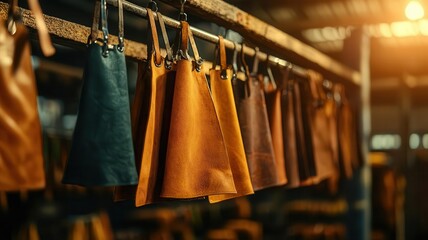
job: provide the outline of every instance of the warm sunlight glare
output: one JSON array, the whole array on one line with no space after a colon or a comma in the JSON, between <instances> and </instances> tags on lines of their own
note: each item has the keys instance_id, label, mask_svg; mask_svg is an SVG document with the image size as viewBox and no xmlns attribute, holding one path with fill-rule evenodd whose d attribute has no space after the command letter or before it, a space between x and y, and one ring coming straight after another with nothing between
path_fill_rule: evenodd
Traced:
<instances>
[{"instance_id":1,"label":"warm sunlight glare","mask_svg":"<svg viewBox=\"0 0 428 240\"><path fill-rule=\"evenodd\" d=\"M408 19L411 20L416 20L420 19L424 17L424 9L419 1L415 0L411 0L407 5L405 10L405 14Z\"/></svg>"}]
</instances>

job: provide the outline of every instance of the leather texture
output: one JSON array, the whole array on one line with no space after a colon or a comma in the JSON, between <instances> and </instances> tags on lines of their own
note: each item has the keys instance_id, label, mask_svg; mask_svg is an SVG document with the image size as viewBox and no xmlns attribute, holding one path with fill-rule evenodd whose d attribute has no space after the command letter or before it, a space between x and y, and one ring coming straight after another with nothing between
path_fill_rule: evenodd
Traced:
<instances>
[{"instance_id":1,"label":"leather texture","mask_svg":"<svg viewBox=\"0 0 428 240\"><path fill-rule=\"evenodd\" d=\"M283 114L283 109L282 94L283 88L275 88L271 82L265 85L265 89L266 93L265 94L269 124L272 138L272 142L275 155L277 175L279 184L283 185L287 183L286 169L285 164L285 156L284 149L285 151L284 140L284 135L283 118L285 114Z\"/></svg>"},{"instance_id":2,"label":"leather texture","mask_svg":"<svg viewBox=\"0 0 428 240\"><path fill-rule=\"evenodd\" d=\"M226 146L227 152L236 190L236 194L228 194L213 196L209 196L209 201L213 203L232 198L248 195L254 193L252 186L243 143L234 99L231 80L232 78L232 70L227 68L226 59L226 52L223 38L219 36L220 69L218 71L214 68L210 70L210 83L213 100L220 124Z\"/></svg>"},{"instance_id":3,"label":"leather texture","mask_svg":"<svg viewBox=\"0 0 428 240\"><path fill-rule=\"evenodd\" d=\"M88 57L84 72L82 90L77 120L74 132L71 150L64 174L63 183L87 186L111 186L137 184L137 173L134 161L134 155L132 141L128 87L125 58L123 53L117 50L116 46L110 50L107 57L103 57L103 47L93 42L88 48Z\"/></svg>"},{"instance_id":4,"label":"leather texture","mask_svg":"<svg viewBox=\"0 0 428 240\"><path fill-rule=\"evenodd\" d=\"M6 29L4 20L0 20L0 88L1 89L0 100L0 191L15 191L31 189L37 189L45 187L45 177L43 156L42 149L42 136L40 122L37 109L37 93L34 74L31 62L31 49L26 28L20 23L16 22L16 31L14 35L10 35Z\"/></svg>"},{"instance_id":5,"label":"leather texture","mask_svg":"<svg viewBox=\"0 0 428 240\"><path fill-rule=\"evenodd\" d=\"M135 161L139 174L138 186L117 187L115 193L115 200L135 199L136 206L140 206L156 202L161 201L160 194L162 186L166 147L168 143L168 135L170 120L170 112L173 93L175 74L175 66L171 65L171 69L166 69L165 60L161 55L157 31L153 13L150 9L147 9L150 29L151 44L153 48L152 52L148 57L148 62L139 62L138 75L135 94L131 111L132 130L133 134L135 157Z\"/></svg>"},{"instance_id":6,"label":"leather texture","mask_svg":"<svg viewBox=\"0 0 428 240\"><path fill-rule=\"evenodd\" d=\"M256 76L252 75L245 81L249 90L249 94L244 98L238 99L238 116L241 128L242 135L253 187L254 191L282 184L278 181L275 158L266 107L264 93L261 87L261 80Z\"/></svg>"},{"instance_id":7,"label":"leather texture","mask_svg":"<svg viewBox=\"0 0 428 240\"><path fill-rule=\"evenodd\" d=\"M300 185L307 185L312 184L312 177L316 176L316 170L315 161L313 155L313 141L311 136L312 132L312 125L310 120L309 111L313 106L312 99L307 79L296 79L293 90L294 92L294 107L295 123L296 133L297 151L299 163L299 171Z\"/></svg>"},{"instance_id":8,"label":"leather texture","mask_svg":"<svg viewBox=\"0 0 428 240\"><path fill-rule=\"evenodd\" d=\"M171 123L169 128L165 167L161 197L181 199L195 198L215 195L236 193L232 172L230 166L225 143L208 85L202 66L198 66L197 62L182 58L177 61L175 82L171 114ZM181 52L186 56L189 37L192 43L192 39L188 23L183 21L181 25ZM196 61L201 61L196 54L197 49L193 48Z\"/></svg>"},{"instance_id":9,"label":"leather texture","mask_svg":"<svg viewBox=\"0 0 428 240\"><path fill-rule=\"evenodd\" d=\"M108 35L106 13L106 1L102 0L100 4L95 4L95 11L101 11L102 28L104 36L102 47L96 42L92 42L88 47L87 60L84 71L82 89L77 119L72 142L69 158L64 172L63 183L87 186L114 186L136 184L138 180L134 157L131 128L127 72L125 57L121 47L114 45L108 45Z\"/></svg>"},{"instance_id":10,"label":"leather texture","mask_svg":"<svg viewBox=\"0 0 428 240\"><path fill-rule=\"evenodd\" d=\"M165 60L160 54L157 32L152 11L148 10L149 20L153 49L148 65L140 64L136 93L132 109L132 117L136 159L137 166L140 170L138 187L124 187L116 189L116 199L126 199L135 194L136 206L175 199L190 199L215 196L218 201L223 199L226 194L237 194L228 155L216 111L203 70L198 71L196 62L182 58L172 65L170 70L165 67ZM187 55L187 47L188 41L191 36L187 22L182 22L181 41L181 47L182 57Z\"/></svg>"},{"instance_id":11,"label":"leather texture","mask_svg":"<svg viewBox=\"0 0 428 240\"><path fill-rule=\"evenodd\" d=\"M136 195L136 206L140 206L160 201L160 193L163 183L163 173L166 159L166 149L168 145L168 133L170 121L170 112L172 101L175 73L174 69L168 71L164 65L156 66L154 56L151 61L151 66L150 79L139 79L150 83L150 88L146 93L150 98L149 102L150 104L147 122L145 129L140 126L143 125L143 121L135 121L140 125L135 127L136 149L137 156L136 160L139 171L139 180ZM135 98L134 103L140 101ZM133 106L133 113L137 106ZM140 114L140 118L145 116Z\"/></svg>"},{"instance_id":12,"label":"leather texture","mask_svg":"<svg viewBox=\"0 0 428 240\"><path fill-rule=\"evenodd\" d=\"M351 105L346 95L344 86L340 84L336 84L333 89L333 93L335 97L336 101L337 130L338 160L340 172L343 177L348 178L352 177L354 170L360 167L362 162L361 157L361 149L360 145L358 141L357 122L355 117L356 115L353 110Z\"/></svg>"},{"instance_id":13,"label":"leather texture","mask_svg":"<svg viewBox=\"0 0 428 240\"><path fill-rule=\"evenodd\" d=\"M297 84L294 79L288 79L288 75L286 81L286 86L281 95L282 106L282 110L284 113L283 117L284 137L284 152L285 164L287 180L288 180L287 185L288 188L294 188L300 186L299 166L298 147L301 147L297 141L298 137L297 135L298 133L296 126L296 100L295 93L294 89Z\"/></svg>"},{"instance_id":14,"label":"leather texture","mask_svg":"<svg viewBox=\"0 0 428 240\"><path fill-rule=\"evenodd\" d=\"M328 121L329 115L329 109L331 106L327 98L323 89L323 80L321 75L314 71L308 70L308 80L309 90L307 98L309 101L305 107L306 112L308 116L310 124L312 145L312 149L316 170L316 175L312 179L313 183L317 183L336 174L335 170L333 153L332 144L330 136L335 133L331 131L331 129Z\"/></svg>"}]
</instances>

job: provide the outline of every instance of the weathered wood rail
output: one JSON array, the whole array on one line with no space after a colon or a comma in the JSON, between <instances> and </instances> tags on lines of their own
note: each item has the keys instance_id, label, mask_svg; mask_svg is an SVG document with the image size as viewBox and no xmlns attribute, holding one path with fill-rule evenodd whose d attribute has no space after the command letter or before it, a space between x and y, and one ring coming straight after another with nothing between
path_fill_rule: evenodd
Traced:
<instances>
[{"instance_id":1,"label":"weathered wood rail","mask_svg":"<svg viewBox=\"0 0 428 240\"><path fill-rule=\"evenodd\" d=\"M187 4L190 9L197 14L202 14L207 20L211 20L224 26L239 32L245 37L253 39L261 44L271 46L285 55L290 55L295 56L310 67L327 72L331 75L358 85L360 84L360 74L357 72L332 59L326 55L266 23L233 6L218 0L207 1L199 0L189 0ZM45 15L45 20L50 33L56 43L67 45L85 45L90 31L89 27L54 17ZM147 46L145 44L129 40L125 40L126 47L125 52L126 56L135 59L141 60L145 58L147 50ZM145 16L145 9L124 0L124 9L128 11L141 16ZM21 9L23 17L24 24L31 28L36 29L34 18L29 10ZM216 36L192 27L195 36L211 41L215 41ZM0 17L4 19L7 17L8 4L0 2ZM180 24L171 18L165 17L167 25L177 28ZM269 55L271 61L284 63L284 60ZM259 58L264 61L267 57L266 53L259 52ZM255 51L248 47L245 52L249 55L254 55ZM179 2L171 0L161 0L173 5ZM109 36L113 43L117 43L117 36ZM233 48L233 43L227 40L226 47ZM114 0L106 0L109 4L116 5ZM302 68L295 67L302 74ZM207 69L210 63L206 61Z\"/></svg>"},{"instance_id":2,"label":"weathered wood rail","mask_svg":"<svg viewBox=\"0 0 428 240\"><path fill-rule=\"evenodd\" d=\"M246 38L259 45L267 46L277 52L281 53L285 56L289 56L298 61L297 64L313 68L319 71L324 70L342 79L347 80L359 85L361 81L359 72L352 69L340 63L312 47L305 44L291 36L249 14L221 0L188 0L185 4L185 11L199 16L208 21L216 22L220 25L238 32ZM161 0L161 1L177 7L180 7L180 1L176 0Z\"/></svg>"}]
</instances>

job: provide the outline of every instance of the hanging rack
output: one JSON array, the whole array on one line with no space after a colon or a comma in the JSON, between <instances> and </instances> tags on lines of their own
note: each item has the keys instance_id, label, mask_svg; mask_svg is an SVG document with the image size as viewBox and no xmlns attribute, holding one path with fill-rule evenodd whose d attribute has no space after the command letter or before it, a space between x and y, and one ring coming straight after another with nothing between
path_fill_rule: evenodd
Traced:
<instances>
[{"instance_id":1,"label":"hanging rack","mask_svg":"<svg viewBox=\"0 0 428 240\"><path fill-rule=\"evenodd\" d=\"M68 45L73 45L73 43L86 44L89 30L86 26L71 22L62 19L44 15L44 17L48 27L49 33L54 36L53 40L58 43ZM281 66L293 66L293 73L300 76L306 77L307 69L301 67L279 58L262 52L258 52L257 55L260 61L266 61L268 57L270 64ZM126 44L125 53L126 55L136 59L140 59L142 55L146 55L147 48L145 44L140 43L124 39ZM134 4L127 1L123 1L123 6L125 10L136 15L143 17L147 17L147 10L143 7ZM218 36L204 31L194 27L191 27L192 33L199 38L214 43L218 43ZM23 21L26 26L36 29L34 19L30 11L26 9L20 8L21 14L23 14ZM360 83L359 74L355 72L351 74L339 75L359 86ZM165 24L173 28L180 29L180 22L174 19L164 16ZM0 2L0 15L3 19L7 17L8 4ZM235 49L240 50L242 46L241 44L236 44L236 48L233 41L225 39L225 46L229 49ZM249 56L254 56L256 53L254 49L244 46L244 53ZM117 0L107 0L107 4L117 7ZM116 36L111 36L112 42L117 41ZM206 66L210 66L212 65L205 61ZM333 69L337 70L337 66Z\"/></svg>"},{"instance_id":2,"label":"hanging rack","mask_svg":"<svg viewBox=\"0 0 428 240\"><path fill-rule=\"evenodd\" d=\"M292 65L292 69L293 73L298 75L302 77L307 77L307 70L299 66L293 64L287 61L271 55L258 51L257 56L260 61L266 61L269 57L269 62L274 65L285 67ZM190 27L193 35L201 39L217 44L219 40L218 36L215 35L194 27ZM147 16L147 12L146 8L141 7L137 5L127 1L123 1L123 8L127 11L146 18ZM163 16L165 24L170 27L174 28L179 29L181 26L180 22L167 16ZM252 48L244 46L244 53L249 56L253 57L257 52ZM229 49L235 49L235 45L234 42L224 38L225 47ZM107 0L107 4L117 7L117 0ZM240 44L236 44L236 48L239 52L243 46ZM157 19L156 13L154 13L155 18Z\"/></svg>"}]
</instances>

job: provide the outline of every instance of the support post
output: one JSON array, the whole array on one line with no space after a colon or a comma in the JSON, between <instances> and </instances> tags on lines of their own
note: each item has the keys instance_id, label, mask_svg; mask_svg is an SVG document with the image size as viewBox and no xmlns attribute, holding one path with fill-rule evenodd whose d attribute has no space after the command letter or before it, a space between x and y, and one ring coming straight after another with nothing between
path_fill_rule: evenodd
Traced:
<instances>
[{"instance_id":1,"label":"support post","mask_svg":"<svg viewBox=\"0 0 428 240\"><path fill-rule=\"evenodd\" d=\"M349 209L347 219L348 239L357 240L366 240L370 239L371 227L371 170L368 161L370 130L371 132L370 101L370 38L365 27L354 29L350 38L345 40L344 49L344 63L356 69L360 72L361 80L361 85L353 92L353 96L350 96L352 101L357 108L360 116L360 133L362 157L364 164L362 168L355 172L353 178L344 183L344 191L349 205Z\"/></svg>"}]
</instances>

